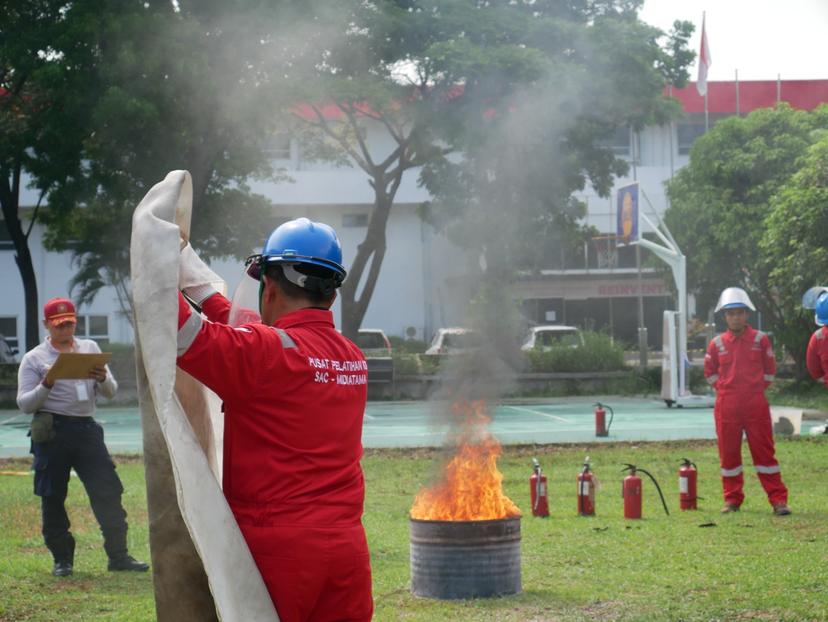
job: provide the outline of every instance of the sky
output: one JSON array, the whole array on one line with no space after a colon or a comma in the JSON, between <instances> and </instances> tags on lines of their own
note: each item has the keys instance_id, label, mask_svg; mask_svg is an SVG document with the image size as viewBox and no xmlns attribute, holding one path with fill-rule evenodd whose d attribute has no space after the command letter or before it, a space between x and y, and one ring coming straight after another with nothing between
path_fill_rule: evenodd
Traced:
<instances>
[{"instance_id":1,"label":"sky","mask_svg":"<svg viewBox=\"0 0 828 622\"><path fill-rule=\"evenodd\" d=\"M708 75L710 81L733 81L737 69L739 80L775 80L780 73L783 80L806 79L828 79L828 0L646 0L640 14L641 20L667 31L675 19L692 21L697 27L689 45L698 55L703 11L705 12L707 37L712 60ZM691 69L691 80L696 81L697 67L695 63Z\"/></svg>"}]
</instances>

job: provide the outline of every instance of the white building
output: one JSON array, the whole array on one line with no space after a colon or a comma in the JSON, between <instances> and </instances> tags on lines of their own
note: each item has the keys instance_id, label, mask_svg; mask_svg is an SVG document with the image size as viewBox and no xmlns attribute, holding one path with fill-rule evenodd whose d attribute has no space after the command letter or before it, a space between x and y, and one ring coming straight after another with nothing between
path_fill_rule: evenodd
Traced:
<instances>
[{"instance_id":1,"label":"white building","mask_svg":"<svg viewBox=\"0 0 828 622\"><path fill-rule=\"evenodd\" d=\"M388 245L380 277L362 326L383 329L390 335L404 336L411 326L419 339L429 340L437 327L462 324L465 298L458 294L453 277L463 273L467 257L417 216L416 206L429 197L417 184L416 170L405 174L387 228ZM539 323L566 323L592 328L607 328L622 340L635 343L638 320L638 294L643 298L644 322L649 330L649 345L660 348L662 310L674 307L667 284L650 269L645 269L639 282L633 247L615 249L613 242L597 242L586 249L584 255L574 266L561 262L516 285L528 321ZM350 264L358 243L362 241L374 196L363 170L304 161L299 144L285 143L273 152L276 165L285 168L294 183L251 182L251 188L274 202L276 221L303 215L335 226L344 246L346 267ZM660 214L668 207L663 184L687 161L691 144L705 129L703 101L693 84L672 94L683 104L686 117L668 126L649 127L636 136L622 129L611 144L614 151L631 162L630 177L616 180L617 187L637 180L654 210ZM804 81L710 82L708 105L710 124L723 117L786 101L796 108L810 109L828 100L828 81ZM6 229L0 225L0 286L5 294L0 302L0 331L15 348L24 332L23 289ZM91 305L79 309L78 334L115 342L132 342L132 331L128 318L121 312L114 292L103 290ZM37 280L40 305L53 296L68 296L67 285L73 273L69 255L44 251L41 227L35 226L29 239ZM608 235L615 232L614 196L606 199L586 191L582 197L588 204L587 222ZM241 266L233 262L217 262L213 266L232 289L241 277ZM381 149L386 138L381 128L366 127L371 148ZM32 207L38 196L28 190L21 196L21 206ZM251 252L262 244L263 240L251 240Z\"/></svg>"}]
</instances>

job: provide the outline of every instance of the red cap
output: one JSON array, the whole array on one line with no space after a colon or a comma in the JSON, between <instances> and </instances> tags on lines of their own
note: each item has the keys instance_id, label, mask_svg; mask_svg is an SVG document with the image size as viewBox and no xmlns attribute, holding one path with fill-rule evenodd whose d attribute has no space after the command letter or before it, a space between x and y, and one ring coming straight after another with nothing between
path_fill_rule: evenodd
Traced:
<instances>
[{"instance_id":1,"label":"red cap","mask_svg":"<svg viewBox=\"0 0 828 622\"><path fill-rule=\"evenodd\" d=\"M53 326L56 326L67 321L77 323L75 306L69 299L63 298L52 298L44 305L44 319Z\"/></svg>"}]
</instances>

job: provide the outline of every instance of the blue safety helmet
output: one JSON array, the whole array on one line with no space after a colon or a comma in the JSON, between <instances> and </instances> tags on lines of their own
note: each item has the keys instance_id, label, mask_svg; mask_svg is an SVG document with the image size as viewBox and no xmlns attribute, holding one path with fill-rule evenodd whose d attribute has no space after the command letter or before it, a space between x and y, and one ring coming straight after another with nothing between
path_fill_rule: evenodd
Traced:
<instances>
[{"instance_id":1,"label":"blue safety helmet","mask_svg":"<svg viewBox=\"0 0 828 622\"><path fill-rule=\"evenodd\" d=\"M815 307L815 323L820 326L828 325L828 291L823 291L817 299Z\"/></svg>"},{"instance_id":2,"label":"blue safety helmet","mask_svg":"<svg viewBox=\"0 0 828 622\"><path fill-rule=\"evenodd\" d=\"M261 254L250 256L246 262L248 275L260 281L264 269L269 265L284 264L286 278L301 288L324 293L330 293L341 285L347 273L342 264L342 252L340 243L334 229L326 224L312 221L303 217L284 223L275 229L266 240ZM314 275L306 275L301 266L316 266L327 269L320 275L318 270L310 270Z\"/></svg>"}]
</instances>

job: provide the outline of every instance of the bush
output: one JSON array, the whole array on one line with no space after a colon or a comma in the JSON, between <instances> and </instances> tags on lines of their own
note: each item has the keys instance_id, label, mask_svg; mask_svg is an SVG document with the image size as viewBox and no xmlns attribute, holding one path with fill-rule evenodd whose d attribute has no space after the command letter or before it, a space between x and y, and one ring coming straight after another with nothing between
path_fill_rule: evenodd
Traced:
<instances>
[{"instance_id":1,"label":"bush","mask_svg":"<svg viewBox=\"0 0 828 622\"><path fill-rule=\"evenodd\" d=\"M418 355L402 352L398 352L395 347L392 356L395 376L404 375L416 375L422 373L422 369Z\"/></svg>"},{"instance_id":2,"label":"bush","mask_svg":"<svg viewBox=\"0 0 828 622\"><path fill-rule=\"evenodd\" d=\"M388 339L391 344L393 352L416 354L423 353L427 348L426 342L415 339L407 339L397 336L389 336Z\"/></svg>"},{"instance_id":3,"label":"bush","mask_svg":"<svg viewBox=\"0 0 828 622\"><path fill-rule=\"evenodd\" d=\"M529 372L574 372L597 371L612 371L625 369L624 352L621 345L613 342L607 334L594 332L583 332L584 343L581 347L555 346L544 350L536 349L525 353L529 363Z\"/></svg>"}]
</instances>

